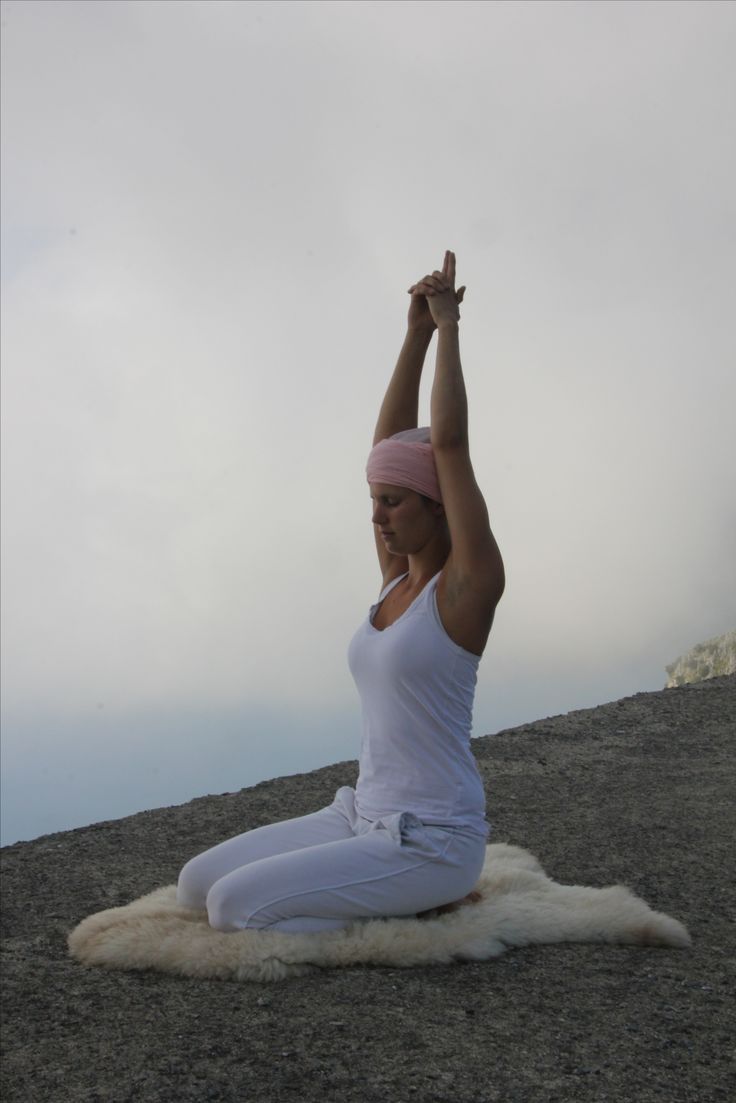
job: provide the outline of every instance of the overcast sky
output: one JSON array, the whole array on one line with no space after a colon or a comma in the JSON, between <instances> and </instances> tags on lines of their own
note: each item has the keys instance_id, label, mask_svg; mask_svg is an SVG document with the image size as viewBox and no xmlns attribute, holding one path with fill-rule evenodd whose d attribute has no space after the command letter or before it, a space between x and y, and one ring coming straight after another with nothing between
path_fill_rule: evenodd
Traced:
<instances>
[{"instance_id":1,"label":"overcast sky","mask_svg":"<svg viewBox=\"0 0 736 1103\"><path fill-rule=\"evenodd\" d=\"M469 396L473 458L507 568L507 588L480 671L475 735L664 685L666 664L696 643L735 627L734 342L736 7L722 2L287 2L10 0L2 5L3 261L3 645L5 842L358 756L359 707L345 658L348 641L379 589L364 468L377 410L403 339L409 286L455 250L462 285L461 351ZM421 397L426 424L434 342Z\"/></svg>"}]
</instances>

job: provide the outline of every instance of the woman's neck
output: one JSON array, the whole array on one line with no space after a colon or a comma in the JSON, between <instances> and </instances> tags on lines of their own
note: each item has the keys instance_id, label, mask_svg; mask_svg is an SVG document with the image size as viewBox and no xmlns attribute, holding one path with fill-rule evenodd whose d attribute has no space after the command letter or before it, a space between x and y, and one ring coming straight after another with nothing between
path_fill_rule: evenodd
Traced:
<instances>
[{"instance_id":1,"label":"woman's neck","mask_svg":"<svg viewBox=\"0 0 736 1103\"><path fill-rule=\"evenodd\" d=\"M439 535L417 553L408 555L408 572L407 587L412 590L419 590L444 567L451 549L449 535L440 532Z\"/></svg>"}]
</instances>

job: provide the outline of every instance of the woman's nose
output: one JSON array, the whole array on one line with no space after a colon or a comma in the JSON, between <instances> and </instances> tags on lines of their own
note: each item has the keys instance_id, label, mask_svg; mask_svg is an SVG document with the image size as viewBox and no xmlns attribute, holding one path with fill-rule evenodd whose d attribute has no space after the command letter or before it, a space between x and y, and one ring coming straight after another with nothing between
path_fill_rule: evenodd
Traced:
<instances>
[{"instance_id":1,"label":"woman's nose","mask_svg":"<svg viewBox=\"0 0 736 1103\"><path fill-rule=\"evenodd\" d=\"M378 504L373 508L372 521L375 524L381 524L385 519L384 513L381 507Z\"/></svg>"}]
</instances>

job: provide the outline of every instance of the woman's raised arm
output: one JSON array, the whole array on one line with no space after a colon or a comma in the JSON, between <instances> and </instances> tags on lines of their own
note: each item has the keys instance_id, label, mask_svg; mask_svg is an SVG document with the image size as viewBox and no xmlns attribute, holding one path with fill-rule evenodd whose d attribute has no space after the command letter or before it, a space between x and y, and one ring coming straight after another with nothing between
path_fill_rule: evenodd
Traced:
<instances>
[{"instance_id":1,"label":"woman's raised arm","mask_svg":"<svg viewBox=\"0 0 736 1103\"><path fill-rule=\"evenodd\" d=\"M460 358L458 300L454 290L455 276L455 255L447 251L442 272L436 271L415 286L426 294L430 310L438 328L437 357L431 399L431 440L452 546L438 589L440 614L448 634L463 647L478 654L482 653L505 582L503 562L490 526L486 504L476 481L470 457L468 431L468 405Z\"/></svg>"},{"instance_id":2,"label":"woman's raised arm","mask_svg":"<svg viewBox=\"0 0 736 1103\"><path fill-rule=\"evenodd\" d=\"M395 367L381 406L374 433L373 444L404 430L417 427L419 392L422 372L427 351L436 327L430 312L425 295L418 292L412 294L407 323L407 332ZM385 583L389 569L393 578L406 571L406 560L389 552L375 527L374 534L381 573Z\"/></svg>"},{"instance_id":3,"label":"woman's raised arm","mask_svg":"<svg viewBox=\"0 0 736 1103\"><path fill-rule=\"evenodd\" d=\"M416 428L418 423L418 402L421 377L426 355L435 327L424 294L418 293L412 295L407 332L397 362L382 403L375 429L373 444L403 430Z\"/></svg>"}]
</instances>

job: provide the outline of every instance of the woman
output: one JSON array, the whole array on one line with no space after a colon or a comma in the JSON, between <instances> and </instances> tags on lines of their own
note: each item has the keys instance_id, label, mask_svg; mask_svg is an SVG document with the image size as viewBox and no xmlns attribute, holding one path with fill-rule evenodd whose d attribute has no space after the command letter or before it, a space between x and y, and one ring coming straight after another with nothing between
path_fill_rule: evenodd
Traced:
<instances>
[{"instance_id":1,"label":"woman","mask_svg":"<svg viewBox=\"0 0 736 1103\"><path fill-rule=\"evenodd\" d=\"M458 322L465 287L455 292L455 255L447 251L442 267L412 286L407 335L380 412L366 472L373 504L373 523L383 584L378 601L350 644L349 663L361 697L364 729L357 786L339 789L331 806L310 815L265 826L228 840L188 862L178 880L178 902L194 908L207 908L210 924L218 930L265 929L286 932L314 932L341 928L357 917L414 915L468 900L483 864L487 835L482 784L469 743L477 669L504 586L503 566L469 456L466 398L459 353ZM431 400L431 430L417 429L419 384L425 356L435 328L439 334Z\"/></svg>"}]
</instances>

